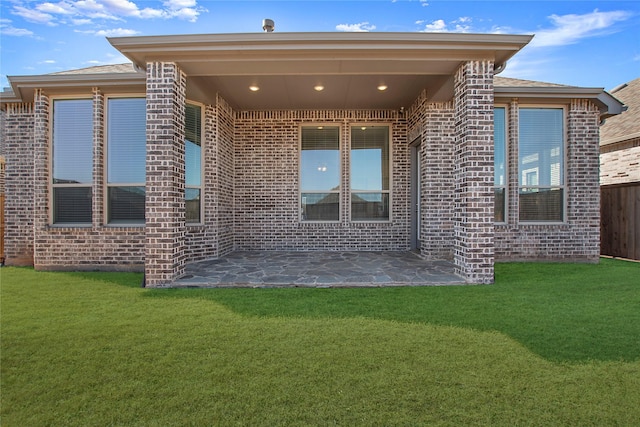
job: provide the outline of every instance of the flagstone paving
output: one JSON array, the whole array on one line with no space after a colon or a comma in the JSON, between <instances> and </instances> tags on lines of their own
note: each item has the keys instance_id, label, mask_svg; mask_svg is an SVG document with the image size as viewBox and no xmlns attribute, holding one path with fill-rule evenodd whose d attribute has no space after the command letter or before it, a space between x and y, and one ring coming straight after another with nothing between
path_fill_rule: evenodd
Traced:
<instances>
[{"instance_id":1,"label":"flagstone paving","mask_svg":"<svg viewBox=\"0 0 640 427\"><path fill-rule=\"evenodd\" d=\"M184 276L173 283L173 287L353 287L412 286L447 285L465 283L463 279L454 273L454 264L448 261L426 261L413 252L332 252L328 251L316 252L238 251L221 258L187 264Z\"/></svg>"}]
</instances>

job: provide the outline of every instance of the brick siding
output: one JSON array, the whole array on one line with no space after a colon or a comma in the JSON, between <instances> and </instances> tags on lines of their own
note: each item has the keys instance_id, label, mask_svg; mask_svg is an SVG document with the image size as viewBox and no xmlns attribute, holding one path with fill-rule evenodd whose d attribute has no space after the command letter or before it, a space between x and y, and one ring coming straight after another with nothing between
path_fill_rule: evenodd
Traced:
<instances>
[{"instance_id":1,"label":"brick siding","mask_svg":"<svg viewBox=\"0 0 640 427\"><path fill-rule=\"evenodd\" d=\"M609 185L636 182L640 182L640 136L616 143L606 145L600 147L600 185Z\"/></svg>"},{"instance_id":2,"label":"brick siding","mask_svg":"<svg viewBox=\"0 0 640 427\"><path fill-rule=\"evenodd\" d=\"M33 157L33 141L34 125L33 104L12 104L7 106L4 123L4 151L6 158L5 179L5 264L10 265L33 265L33 223L34 203L33 172L34 168Z\"/></svg>"},{"instance_id":3,"label":"brick siding","mask_svg":"<svg viewBox=\"0 0 640 427\"><path fill-rule=\"evenodd\" d=\"M496 226L495 242L496 260L504 261L527 260L556 260L594 262L599 260L599 242L600 222L598 157L599 149L599 113L596 105L584 100L572 100L568 108L567 127L568 143L565 169L567 209L566 222L561 224L525 224L518 221L518 100L512 100L509 107L508 159L509 185L507 222Z\"/></svg>"},{"instance_id":4,"label":"brick siding","mask_svg":"<svg viewBox=\"0 0 640 427\"><path fill-rule=\"evenodd\" d=\"M235 247L239 250L407 250L409 246L409 149L406 136L406 120L396 111L330 111L241 111L236 114L235 129ZM299 126L319 123L341 125L342 186L341 201L342 206L340 221L336 223L300 223L299 218ZM349 218L349 162L350 124L387 124L392 128L391 146L393 163L391 220L387 222L352 222Z\"/></svg>"},{"instance_id":5,"label":"brick siding","mask_svg":"<svg viewBox=\"0 0 640 427\"><path fill-rule=\"evenodd\" d=\"M160 287L181 273L186 262L223 256L234 250L408 250L410 246L410 142L419 137L422 186L421 211L421 256L428 259L454 259L459 273L472 283L490 283L493 279L493 260L527 260L556 259L596 261L599 253L598 110L592 103L576 99L567 106L567 223L558 224L522 224L518 222L517 122L518 100L512 100L508 108L508 172L506 224L493 224L493 94L491 62L478 61L464 64L455 76L455 99L447 103L430 103L426 92L418 95L414 104L404 112L388 110L234 111L219 95L214 105L204 105L202 224L186 226L184 215L184 107L187 79L173 63L148 64L147 93L147 227L112 227L104 224L105 93L94 87L85 97L94 99L94 149L93 222L89 227L61 227L50 224L49 202L50 180L50 98L39 89L32 104L9 104L4 112L3 148L6 158L6 263L14 265L34 265L40 269L142 270L146 262L147 284ZM338 223L300 223L299 218L299 127L318 123L341 125L342 174L341 215ZM354 223L349 219L349 126L358 124L385 124L392 128L391 221Z\"/></svg>"},{"instance_id":6,"label":"brick siding","mask_svg":"<svg viewBox=\"0 0 640 427\"><path fill-rule=\"evenodd\" d=\"M454 182L455 186L454 239L454 261L456 272L472 283L492 283L494 278L494 159L493 134L494 130L493 117L493 63L489 61L473 61L463 64L456 73L454 82L455 124Z\"/></svg>"},{"instance_id":7,"label":"brick siding","mask_svg":"<svg viewBox=\"0 0 640 427\"><path fill-rule=\"evenodd\" d=\"M185 160L184 129L186 82L186 75L173 63L156 62L147 64L146 92L147 96L147 136L145 222L145 272L147 285L156 286L169 282L183 274L186 260L185 255L185 202L184 198Z\"/></svg>"}]
</instances>

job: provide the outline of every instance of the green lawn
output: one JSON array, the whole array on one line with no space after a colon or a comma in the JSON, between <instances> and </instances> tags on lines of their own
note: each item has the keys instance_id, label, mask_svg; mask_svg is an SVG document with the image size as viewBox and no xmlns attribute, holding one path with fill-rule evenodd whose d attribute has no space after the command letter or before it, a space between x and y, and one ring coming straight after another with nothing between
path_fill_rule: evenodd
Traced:
<instances>
[{"instance_id":1,"label":"green lawn","mask_svg":"<svg viewBox=\"0 0 640 427\"><path fill-rule=\"evenodd\" d=\"M640 415L640 264L606 259L598 265L554 264L497 264L495 285L413 288L341 289L204 289L152 290L140 288L141 275L113 273L52 273L7 267L0 269L1 371L1 426L75 425L79 426L128 425L153 426L190 425L346 425L506 425L637 425Z\"/></svg>"}]
</instances>

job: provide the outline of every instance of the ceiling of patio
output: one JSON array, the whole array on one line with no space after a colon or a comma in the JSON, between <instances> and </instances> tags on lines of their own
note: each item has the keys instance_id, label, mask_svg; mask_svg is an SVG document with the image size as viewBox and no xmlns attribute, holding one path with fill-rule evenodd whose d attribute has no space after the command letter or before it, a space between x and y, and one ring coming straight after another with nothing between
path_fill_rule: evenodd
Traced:
<instances>
[{"instance_id":1,"label":"ceiling of patio","mask_svg":"<svg viewBox=\"0 0 640 427\"><path fill-rule=\"evenodd\" d=\"M410 106L425 88L432 102L451 100L453 93L453 75L462 63L473 60L489 60L500 66L530 41L531 36L495 34L358 33L252 33L248 34L217 34L110 38L109 42L140 68L145 69L148 62L176 62L187 76L188 96L195 100L211 101L211 97L218 93L235 109L246 110L291 109L393 109ZM322 91L314 89L318 85L324 86ZM385 90L378 90L381 85L387 86ZM252 92L251 85L260 89Z\"/></svg>"},{"instance_id":2,"label":"ceiling of patio","mask_svg":"<svg viewBox=\"0 0 640 427\"><path fill-rule=\"evenodd\" d=\"M447 75L339 75L273 76L257 75L255 76L203 76L189 77L188 81L189 91L188 96L193 99L204 99L208 94L217 92L236 110L294 109L398 109L402 107L408 108L416 99L423 89L427 90L433 102L450 100L453 94L453 78ZM253 92L250 87L260 88ZM320 85L323 90L315 90ZM377 89L384 85L385 90Z\"/></svg>"}]
</instances>

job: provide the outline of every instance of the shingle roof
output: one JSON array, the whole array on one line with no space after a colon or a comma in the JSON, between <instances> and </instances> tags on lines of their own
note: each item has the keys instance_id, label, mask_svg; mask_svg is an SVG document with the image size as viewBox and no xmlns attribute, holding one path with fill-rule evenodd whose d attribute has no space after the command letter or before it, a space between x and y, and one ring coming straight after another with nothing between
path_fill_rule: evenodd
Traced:
<instances>
[{"instance_id":1,"label":"shingle roof","mask_svg":"<svg viewBox=\"0 0 640 427\"><path fill-rule=\"evenodd\" d=\"M503 77L499 76L494 76L494 85L498 87L538 87L542 88L547 87L564 87L569 88L574 86L563 85L559 84L544 82L512 78Z\"/></svg>"},{"instance_id":2,"label":"shingle roof","mask_svg":"<svg viewBox=\"0 0 640 427\"><path fill-rule=\"evenodd\" d=\"M92 74L102 74L125 73L130 73L135 72L134 68L132 63L126 63L124 64L116 64L97 66L51 73L51 75L69 75Z\"/></svg>"},{"instance_id":3,"label":"shingle roof","mask_svg":"<svg viewBox=\"0 0 640 427\"><path fill-rule=\"evenodd\" d=\"M623 140L640 134L640 77L623 85L618 89L611 91L612 95L627 105L628 110L619 115L608 118L600 130L601 140L601 145L604 145Z\"/></svg>"}]
</instances>

